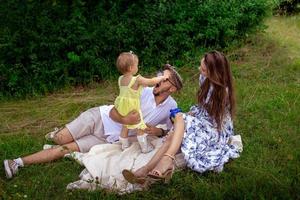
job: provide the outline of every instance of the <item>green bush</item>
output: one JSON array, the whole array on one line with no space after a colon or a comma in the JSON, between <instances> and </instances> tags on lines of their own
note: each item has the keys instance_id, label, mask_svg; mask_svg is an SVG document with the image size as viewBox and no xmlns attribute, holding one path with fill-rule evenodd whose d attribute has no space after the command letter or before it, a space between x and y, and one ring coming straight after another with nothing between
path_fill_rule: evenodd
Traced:
<instances>
[{"instance_id":1,"label":"green bush","mask_svg":"<svg viewBox=\"0 0 300 200\"><path fill-rule=\"evenodd\" d=\"M278 0L278 5L275 9L275 13L277 13L281 15L288 15L300 12L300 0Z\"/></svg>"},{"instance_id":2,"label":"green bush","mask_svg":"<svg viewBox=\"0 0 300 200\"><path fill-rule=\"evenodd\" d=\"M48 0L44 1L18 0L1 0L0 5L1 12L0 17L0 96L19 96L41 94L46 93L67 85L85 84L118 75L114 65L116 57L120 52L132 50L137 53L141 61L142 71L146 71L160 65L168 60L174 61L180 59L194 49L208 47L223 48L243 38L258 26L268 11L268 3L264 0L231 0L223 1L201 0L176 0L172 1L162 0L138 0L132 1L128 0L104 1L80 0L68 1Z\"/></svg>"}]
</instances>

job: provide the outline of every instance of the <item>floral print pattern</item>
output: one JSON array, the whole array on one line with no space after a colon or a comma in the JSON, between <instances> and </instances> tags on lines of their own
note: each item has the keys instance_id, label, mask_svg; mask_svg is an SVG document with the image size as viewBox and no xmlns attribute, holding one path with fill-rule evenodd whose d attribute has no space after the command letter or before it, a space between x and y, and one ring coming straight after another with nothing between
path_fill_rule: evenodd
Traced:
<instances>
[{"instance_id":1,"label":"floral print pattern","mask_svg":"<svg viewBox=\"0 0 300 200\"><path fill-rule=\"evenodd\" d=\"M235 158L239 157L240 152L238 146L229 144L230 137L234 135L233 123L230 114L228 110L225 114L225 116L223 119L222 127L221 131L218 132L216 123L212 117L208 114L207 110L203 107L198 105L193 105L190 110L191 115L184 114L185 127L185 131L181 147L187 166L193 170L201 173L210 170L221 172L223 169L224 164L228 162L230 158ZM204 80L203 76L198 79L201 85ZM213 89L211 87L208 94L208 98L209 98Z\"/></svg>"}]
</instances>

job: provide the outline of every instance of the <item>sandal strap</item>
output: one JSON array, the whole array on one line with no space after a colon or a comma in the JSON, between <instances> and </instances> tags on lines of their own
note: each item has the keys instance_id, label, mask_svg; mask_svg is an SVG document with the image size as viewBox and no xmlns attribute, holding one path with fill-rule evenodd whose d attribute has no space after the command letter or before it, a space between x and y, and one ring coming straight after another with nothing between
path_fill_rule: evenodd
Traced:
<instances>
[{"instance_id":1,"label":"sandal strap","mask_svg":"<svg viewBox=\"0 0 300 200\"><path fill-rule=\"evenodd\" d=\"M177 166L178 166L176 161L175 156L173 156L167 153L165 153L164 156L166 156L172 159L176 167Z\"/></svg>"},{"instance_id":2,"label":"sandal strap","mask_svg":"<svg viewBox=\"0 0 300 200\"><path fill-rule=\"evenodd\" d=\"M174 162L175 158L175 157L167 153L165 153L164 156L167 156L170 157Z\"/></svg>"}]
</instances>

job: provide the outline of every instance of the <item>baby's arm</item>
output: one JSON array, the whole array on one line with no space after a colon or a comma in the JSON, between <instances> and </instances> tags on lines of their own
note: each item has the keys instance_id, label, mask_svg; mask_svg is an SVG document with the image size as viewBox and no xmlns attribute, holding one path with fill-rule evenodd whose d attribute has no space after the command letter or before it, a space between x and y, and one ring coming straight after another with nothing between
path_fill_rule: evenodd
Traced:
<instances>
[{"instance_id":1,"label":"baby's arm","mask_svg":"<svg viewBox=\"0 0 300 200\"><path fill-rule=\"evenodd\" d=\"M160 76L152 78L147 78L140 76L137 78L137 81L138 85L149 86L153 86L157 84L162 81L166 80L170 77L166 75L162 76Z\"/></svg>"}]
</instances>

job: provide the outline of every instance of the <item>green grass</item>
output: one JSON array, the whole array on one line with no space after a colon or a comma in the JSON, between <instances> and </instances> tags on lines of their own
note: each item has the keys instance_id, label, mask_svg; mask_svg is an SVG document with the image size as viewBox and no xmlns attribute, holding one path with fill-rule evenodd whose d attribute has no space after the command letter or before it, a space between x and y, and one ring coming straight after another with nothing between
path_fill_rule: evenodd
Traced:
<instances>
[{"instance_id":1,"label":"green grass","mask_svg":"<svg viewBox=\"0 0 300 200\"><path fill-rule=\"evenodd\" d=\"M225 165L224 172L217 174L212 172L200 174L187 170L177 172L169 185L156 184L148 192L135 192L121 197L125 199L300 199L300 113L300 15L290 17L272 17L265 22L268 27L265 32L258 33L247 40L244 46L228 51L227 54L231 62L236 83L238 104L237 115L235 119L235 131L243 137L244 151L239 158ZM63 125L73 119L81 112L93 106L112 103L117 93L116 82L106 82L83 89L70 89L45 97L19 101L10 101L0 102L0 160L28 154L40 150L45 141L43 135L54 127ZM5 180L2 163L0 167L0 199L120 199L119 195L101 190L96 192L76 191L71 192L65 190L67 183L77 180L82 167L71 161L63 159L49 164L42 164L23 168L13 180ZM185 111L195 102L198 80L196 64L199 58L188 58L194 62L188 63L179 70L185 80L185 89L174 97Z\"/></svg>"}]
</instances>

